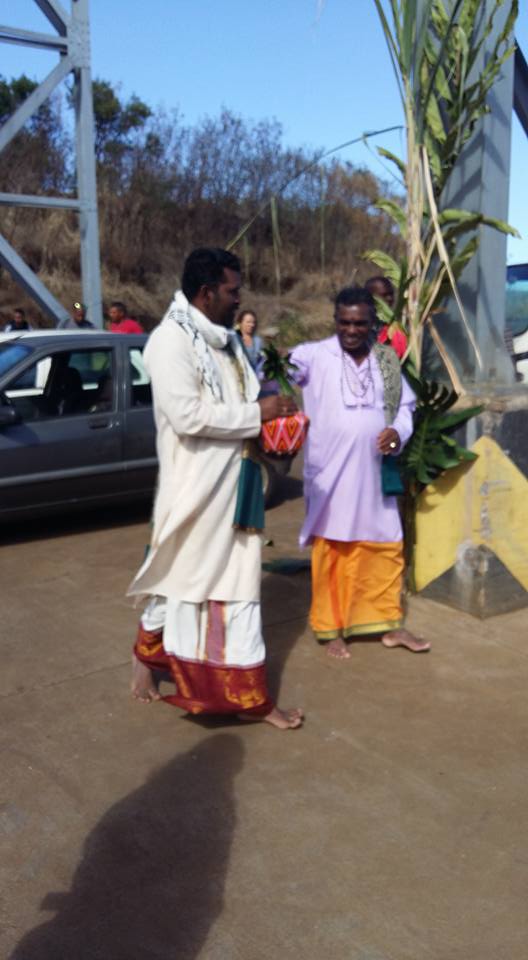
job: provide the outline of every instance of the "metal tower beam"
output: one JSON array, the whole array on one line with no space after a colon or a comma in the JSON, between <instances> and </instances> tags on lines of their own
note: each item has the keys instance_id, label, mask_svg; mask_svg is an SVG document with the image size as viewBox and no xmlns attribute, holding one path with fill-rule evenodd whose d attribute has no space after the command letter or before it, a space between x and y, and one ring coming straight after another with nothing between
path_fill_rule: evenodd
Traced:
<instances>
[{"instance_id":1,"label":"metal tower beam","mask_svg":"<svg viewBox=\"0 0 528 960\"><path fill-rule=\"evenodd\" d=\"M0 129L0 152L14 138L68 74L73 73L76 145L77 197L53 197L0 193L0 204L57 209L72 209L79 212L81 251L82 298L92 322L99 327L103 326L100 270L91 69L90 64L89 0L71 0L71 12L67 13L59 0L33 0L59 35L51 35L12 27L0 26L0 41L51 50L59 54L60 61ZM70 313L58 302L5 239L0 234L0 262L35 301L59 325L63 325Z\"/></svg>"},{"instance_id":2,"label":"metal tower beam","mask_svg":"<svg viewBox=\"0 0 528 960\"><path fill-rule=\"evenodd\" d=\"M526 135L528 137L528 65L524 56L518 45L515 52L514 75L514 109Z\"/></svg>"},{"instance_id":3,"label":"metal tower beam","mask_svg":"<svg viewBox=\"0 0 528 960\"><path fill-rule=\"evenodd\" d=\"M73 10L72 30L76 53L76 62L74 94L77 168L77 187L80 206L81 267L83 299L93 323L103 326L100 275L100 261L95 158L94 125L89 33L89 0L76 0Z\"/></svg>"},{"instance_id":4,"label":"metal tower beam","mask_svg":"<svg viewBox=\"0 0 528 960\"><path fill-rule=\"evenodd\" d=\"M58 323L68 320L69 313L56 299L4 237L0 234L0 265L4 266L18 283L28 292L41 309L53 318L57 319Z\"/></svg>"},{"instance_id":5,"label":"metal tower beam","mask_svg":"<svg viewBox=\"0 0 528 960\"><path fill-rule=\"evenodd\" d=\"M4 149L7 145L44 103L58 85L74 68L70 57L64 57L61 61L35 89L3 125L0 131L0 151Z\"/></svg>"},{"instance_id":6,"label":"metal tower beam","mask_svg":"<svg viewBox=\"0 0 528 960\"><path fill-rule=\"evenodd\" d=\"M0 193L0 204L5 204L13 206L20 206L44 208L56 208L80 210L80 202L74 198L58 198L6 193Z\"/></svg>"},{"instance_id":7,"label":"metal tower beam","mask_svg":"<svg viewBox=\"0 0 528 960\"><path fill-rule=\"evenodd\" d=\"M59 51L67 51L68 44L66 38L60 37L56 37L50 34L45 34L32 31L28 31L3 25L0 25L0 40L11 43L21 45L25 45L38 48L51 49L55 48Z\"/></svg>"},{"instance_id":8,"label":"metal tower beam","mask_svg":"<svg viewBox=\"0 0 528 960\"><path fill-rule=\"evenodd\" d=\"M55 29L61 35L66 35L69 22L69 16L62 6L59 0L35 0L37 5Z\"/></svg>"}]
</instances>

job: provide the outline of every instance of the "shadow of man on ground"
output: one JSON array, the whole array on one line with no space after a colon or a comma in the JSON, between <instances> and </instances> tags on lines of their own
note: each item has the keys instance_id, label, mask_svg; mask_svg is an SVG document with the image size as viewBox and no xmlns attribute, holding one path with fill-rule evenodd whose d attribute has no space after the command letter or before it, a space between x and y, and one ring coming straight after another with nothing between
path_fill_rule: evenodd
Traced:
<instances>
[{"instance_id":1,"label":"shadow of man on ground","mask_svg":"<svg viewBox=\"0 0 528 960\"><path fill-rule=\"evenodd\" d=\"M68 893L50 893L45 897L41 909L57 911L55 917L26 934L11 955L11 960L169 960L193 960L199 956L213 923L222 910L224 886L232 837L236 822L233 780L242 765L244 750L241 740L231 732L213 735L158 771L140 788L114 805L86 839L83 855Z\"/></svg>"},{"instance_id":2,"label":"shadow of man on ground","mask_svg":"<svg viewBox=\"0 0 528 960\"><path fill-rule=\"evenodd\" d=\"M267 573L262 579L262 609L267 656L266 660L269 689L273 699L279 700L282 676L287 667L289 657L296 643L305 630L310 602L310 578L309 571L300 569L298 573L286 574Z\"/></svg>"}]
</instances>

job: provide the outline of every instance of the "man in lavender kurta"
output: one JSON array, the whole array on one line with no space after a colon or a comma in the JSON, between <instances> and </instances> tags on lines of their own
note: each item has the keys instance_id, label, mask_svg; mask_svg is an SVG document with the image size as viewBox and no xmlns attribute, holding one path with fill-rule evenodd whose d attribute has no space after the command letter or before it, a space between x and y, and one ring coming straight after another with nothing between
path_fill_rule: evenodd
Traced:
<instances>
[{"instance_id":1,"label":"man in lavender kurta","mask_svg":"<svg viewBox=\"0 0 528 960\"><path fill-rule=\"evenodd\" d=\"M401 521L395 496L383 496L381 474L383 455L397 455L412 434L415 397L400 370L399 361L392 348L372 343L372 327L375 320L375 303L369 291L355 286L340 291L335 302L336 335L322 341L302 344L295 348L290 358L297 368L295 379L303 389L305 411L311 420L304 456L306 515L300 537L301 545L312 544L312 602L310 621L318 640L327 643L328 654L340 658L349 658L346 641L358 635L379 635L387 647L402 645L416 653L430 648L403 628L401 597L404 564Z\"/></svg>"}]
</instances>

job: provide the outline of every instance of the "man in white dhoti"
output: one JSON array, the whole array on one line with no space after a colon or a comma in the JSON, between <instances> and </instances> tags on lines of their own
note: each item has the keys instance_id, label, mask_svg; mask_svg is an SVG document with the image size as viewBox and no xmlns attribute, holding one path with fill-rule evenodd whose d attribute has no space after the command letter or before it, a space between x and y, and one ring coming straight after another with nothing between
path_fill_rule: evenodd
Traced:
<instances>
[{"instance_id":1,"label":"man in white dhoti","mask_svg":"<svg viewBox=\"0 0 528 960\"><path fill-rule=\"evenodd\" d=\"M259 531L234 525L241 470L248 439L259 436L261 422L294 412L295 404L289 397L274 396L258 400L259 384L232 325L239 305L240 265L236 256L216 248L195 249L185 263L181 286L160 325L153 331L143 354L152 384L159 464L159 483L154 510L152 540L148 556L129 589L129 595L150 597L142 617L134 652L133 695L144 703L160 698L150 670L170 670L177 690L164 699L192 713L232 713L244 719L264 720L284 730L302 725L301 710L279 710L270 699L266 683L260 609L261 545Z\"/></svg>"}]
</instances>

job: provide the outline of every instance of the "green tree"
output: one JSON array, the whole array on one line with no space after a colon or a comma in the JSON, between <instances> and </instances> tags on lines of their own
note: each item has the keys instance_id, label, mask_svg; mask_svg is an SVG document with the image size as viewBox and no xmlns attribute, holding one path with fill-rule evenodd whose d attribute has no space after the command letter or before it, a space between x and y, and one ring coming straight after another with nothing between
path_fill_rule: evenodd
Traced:
<instances>
[{"instance_id":1,"label":"green tree","mask_svg":"<svg viewBox=\"0 0 528 960\"><path fill-rule=\"evenodd\" d=\"M95 146L96 156L99 162L112 164L119 163L134 145L134 137L144 129L146 122L152 115L151 109L134 94L126 103L120 99L113 86L107 81L97 79L93 84L93 100L95 131Z\"/></svg>"}]
</instances>

